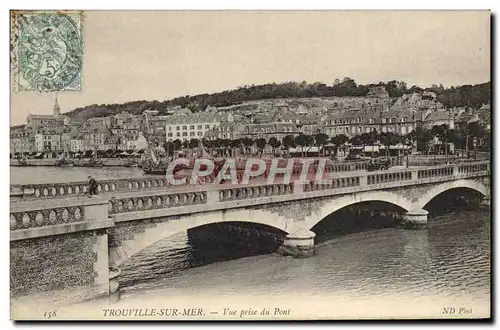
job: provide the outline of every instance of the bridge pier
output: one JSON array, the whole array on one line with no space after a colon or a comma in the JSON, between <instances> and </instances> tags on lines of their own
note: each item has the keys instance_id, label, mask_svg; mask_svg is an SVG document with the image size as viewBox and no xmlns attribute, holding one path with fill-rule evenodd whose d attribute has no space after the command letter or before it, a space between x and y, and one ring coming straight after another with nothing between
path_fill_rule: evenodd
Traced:
<instances>
[{"instance_id":1,"label":"bridge pier","mask_svg":"<svg viewBox=\"0 0 500 330\"><path fill-rule=\"evenodd\" d=\"M427 228L428 215L428 211L421 209L415 209L417 210L413 210L409 211L405 214L403 222L404 222L404 226L409 229L423 229Z\"/></svg>"},{"instance_id":2,"label":"bridge pier","mask_svg":"<svg viewBox=\"0 0 500 330\"><path fill-rule=\"evenodd\" d=\"M279 248L277 253L286 256L292 256L296 258L305 258L313 256L315 252L314 243L314 238L316 234L310 230L301 229L296 232L292 234L286 236L285 240Z\"/></svg>"},{"instance_id":3,"label":"bridge pier","mask_svg":"<svg viewBox=\"0 0 500 330\"><path fill-rule=\"evenodd\" d=\"M489 210L491 207L491 200L490 196L486 195L482 200L479 205L481 209L485 210Z\"/></svg>"}]
</instances>

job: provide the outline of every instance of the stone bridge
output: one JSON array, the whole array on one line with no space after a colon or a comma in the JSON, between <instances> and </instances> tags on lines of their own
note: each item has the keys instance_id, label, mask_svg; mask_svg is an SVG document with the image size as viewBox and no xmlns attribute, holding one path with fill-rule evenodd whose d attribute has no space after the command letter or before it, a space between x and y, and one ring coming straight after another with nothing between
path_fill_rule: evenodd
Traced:
<instances>
[{"instance_id":1,"label":"stone bridge","mask_svg":"<svg viewBox=\"0 0 500 330\"><path fill-rule=\"evenodd\" d=\"M243 222L256 223L279 229L286 237L278 252L299 257L314 255L314 233L310 230L327 216L347 206L367 201L381 201L395 205L406 211L405 221L415 227L425 227L427 222L426 205L437 195L454 188L467 188L478 192L488 200L490 194L488 161L414 168L401 168L375 172L362 171L333 173L329 182L297 182L268 184L256 180L246 185L204 185L165 188L166 178L148 178L100 181L101 195L90 198L81 195L87 188L83 182L16 187L12 193L10 214L11 242L11 293L17 296L48 293L54 297L59 296L53 292L65 292L64 296L72 302L109 295L115 301L117 297L119 266L135 254L158 241L180 232L207 224L226 222Z\"/></svg>"}]
</instances>

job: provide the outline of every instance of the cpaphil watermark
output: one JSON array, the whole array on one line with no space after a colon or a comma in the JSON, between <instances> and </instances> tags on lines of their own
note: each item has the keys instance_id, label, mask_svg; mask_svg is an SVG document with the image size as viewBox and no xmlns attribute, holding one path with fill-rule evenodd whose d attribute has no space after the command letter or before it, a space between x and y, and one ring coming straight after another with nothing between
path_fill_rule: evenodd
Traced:
<instances>
[{"instance_id":1,"label":"cpaphil watermark","mask_svg":"<svg viewBox=\"0 0 500 330\"><path fill-rule=\"evenodd\" d=\"M268 184L280 183L287 184L294 182L299 182L305 184L313 182L320 184L330 184L332 181L327 179L328 168L331 164L328 159L322 158L278 158L274 159L248 158L243 161L237 161L232 158L220 161L201 158L194 161L183 158L178 158L170 163L166 171L166 176L170 185L220 184L225 183L246 185L254 181L264 182Z\"/></svg>"}]
</instances>

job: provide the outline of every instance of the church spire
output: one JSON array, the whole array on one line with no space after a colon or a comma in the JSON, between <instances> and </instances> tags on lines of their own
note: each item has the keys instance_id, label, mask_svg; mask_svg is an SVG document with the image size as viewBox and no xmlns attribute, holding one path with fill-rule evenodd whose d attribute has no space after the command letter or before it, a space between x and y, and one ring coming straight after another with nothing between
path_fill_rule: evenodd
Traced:
<instances>
[{"instance_id":1,"label":"church spire","mask_svg":"<svg viewBox=\"0 0 500 330\"><path fill-rule=\"evenodd\" d=\"M53 115L55 116L59 116L60 114L60 108L58 103L57 94L57 92L55 95L53 111Z\"/></svg>"}]
</instances>

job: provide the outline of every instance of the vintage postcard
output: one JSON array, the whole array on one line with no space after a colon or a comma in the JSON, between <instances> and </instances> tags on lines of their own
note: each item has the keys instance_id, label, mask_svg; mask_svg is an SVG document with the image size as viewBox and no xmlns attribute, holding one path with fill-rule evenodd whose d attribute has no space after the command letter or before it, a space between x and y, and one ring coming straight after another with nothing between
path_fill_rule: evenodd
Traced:
<instances>
[{"instance_id":1,"label":"vintage postcard","mask_svg":"<svg viewBox=\"0 0 500 330\"><path fill-rule=\"evenodd\" d=\"M291 320L486 319L491 317L491 100L490 11L146 11L14 10L10 12L11 97L10 120L10 313L12 320Z\"/></svg>"}]
</instances>

